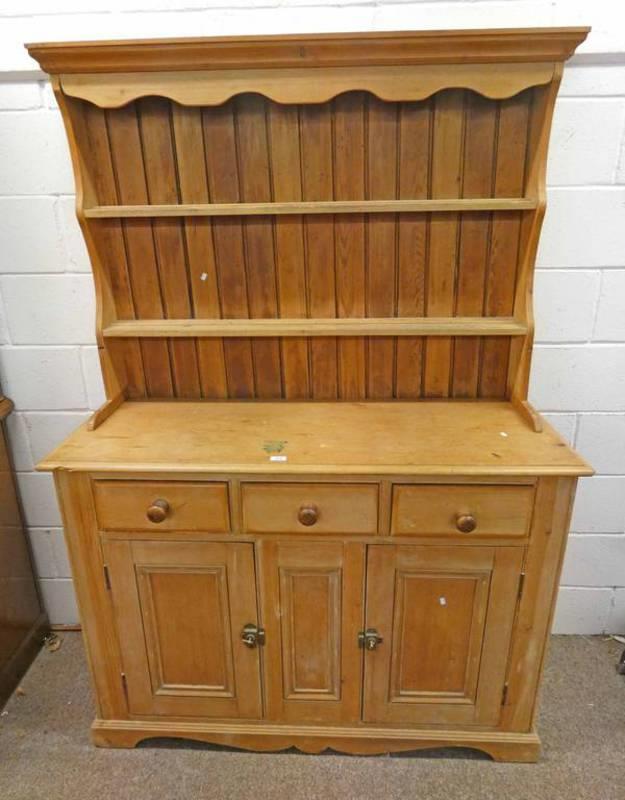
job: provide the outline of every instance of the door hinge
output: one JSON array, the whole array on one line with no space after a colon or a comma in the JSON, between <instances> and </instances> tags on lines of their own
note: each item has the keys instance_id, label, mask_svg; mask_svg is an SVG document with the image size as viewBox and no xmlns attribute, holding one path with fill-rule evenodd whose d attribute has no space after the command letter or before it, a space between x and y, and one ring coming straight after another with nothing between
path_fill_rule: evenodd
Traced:
<instances>
[{"instance_id":1,"label":"door hinge","mask_svg":"<svg viewBox=\"0 0 625 800\"><path fill-rule=\"evenodd\" d=\"M523 591L525 581L526 573L521 571L520 576L517 599L520 599Z\"/></svg>"},{"instance_id":2,"label":"door hinge","mask_svg":"<svg viewBox=\"0 0 625 800\"><path fill-rule=\"evenodd\" d=\"M123 672L120 673L121 677L122 685L125 698L127 703L128 703L128 690L126 674Z\"/></svg>"},{"instance_id":3,"label":"door hinge","mask_svg":"<svg viewBox=\"0 0 625 800\"><path fill-rule=\"evenodd\" d=\"M508 683L505 683L503 687L501 704L503 707L506 703L508 694L508 687L509 689Z\"/></svg>"},{"instance_id":4,"label":"door hinge","mask_svg":"<svg viewBox=\"0 0 625 800\"><path fill-rule=\"evenodd\" d=\"M103 566L104 580L106 589L109 591L111 590L111 586L109 570L108 566L105 563Z\"/></svg>"}]
</instances>

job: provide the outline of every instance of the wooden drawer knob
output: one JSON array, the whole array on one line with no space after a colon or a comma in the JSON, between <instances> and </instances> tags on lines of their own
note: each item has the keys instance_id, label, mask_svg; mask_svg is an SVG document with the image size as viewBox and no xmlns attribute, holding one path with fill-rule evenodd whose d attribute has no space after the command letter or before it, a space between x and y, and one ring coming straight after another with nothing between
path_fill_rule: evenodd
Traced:
<instances>
[{"instance_id":1,"label":"wooden drawer knob","mask_svg":"<svg viewBox=\"0 0 625 800\"><path fill-rule=\"evenodd\" d=\"M459 531L463 533L469 533L475 530L477 522L474 516L470 514L458 514L456 517L456 526Z\"/></svg>"},{"instance_id":2,"label":"wooden drawer knob","mask_svg":"<svg viewBox=\"0 0 625 800\"><path fill-rule=\"evenodd\" d=\"M166 519L169 513L170 509L169 503L163 499L156 499L147 510L147 516L150 521L154 523L161 523Z\"/></svg>"},{"instance_id":3,"label":"wooden drawer knob","mask_svg":"<svg viewBox=\"0 0 625 800\"><path fill-rule=\"evenodd\" d=\"M307 526L313 526L317 521L319 516L317 507L313 505L301 506L298 512L298 519L301 524Z\"/></svg>"}]
</instances>

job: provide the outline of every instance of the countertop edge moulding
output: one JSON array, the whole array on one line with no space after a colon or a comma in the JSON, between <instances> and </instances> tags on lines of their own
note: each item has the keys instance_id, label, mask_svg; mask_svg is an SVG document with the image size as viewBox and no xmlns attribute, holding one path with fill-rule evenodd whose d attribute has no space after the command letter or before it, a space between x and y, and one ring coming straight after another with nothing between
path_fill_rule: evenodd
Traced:
<instances>
[{"instance_id":1,"label":"countertop edge moulding","mask_svg":"<svg viewBox=\"0 0 625 800\"><path fill-rule=\"evenodd\" d=\"M565 61L591 30L587 27L540 28L369 32L149 40L31 43L25 46L45 72L56 74L67 73L182 71L186 70L308 67L405 65Z\"/></svg>"}]
</instances>

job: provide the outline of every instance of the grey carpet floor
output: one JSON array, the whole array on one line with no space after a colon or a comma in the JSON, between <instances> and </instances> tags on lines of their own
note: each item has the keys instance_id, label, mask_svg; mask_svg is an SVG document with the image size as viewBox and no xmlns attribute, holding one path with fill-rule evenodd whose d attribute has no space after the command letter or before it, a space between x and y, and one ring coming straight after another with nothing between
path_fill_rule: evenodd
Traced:
<instances>
[{"instance_id":1,"label":"grey carpet floor","mask_svg":"<svg viewBox=\"0 0 625 800\"><path fill-rule=\"evenodd\" d=\"M246 800L380 799L457 800L625 800L625 679L614 672L621 645L598 637L553 637L545 682L539 730L543 740L543 756L537 765L499 764L471 751L426 752L376 757L354 757L331 754L312 756L296 753L258 754L169 740L144 744L134 750L109 750L93 748L88 737L93 708L80 634L63 634L62 647L56 652L42 652L22 683L23 694L13 696L0 719L0 799L5 800Z\"/></svg>"}]
</instances>

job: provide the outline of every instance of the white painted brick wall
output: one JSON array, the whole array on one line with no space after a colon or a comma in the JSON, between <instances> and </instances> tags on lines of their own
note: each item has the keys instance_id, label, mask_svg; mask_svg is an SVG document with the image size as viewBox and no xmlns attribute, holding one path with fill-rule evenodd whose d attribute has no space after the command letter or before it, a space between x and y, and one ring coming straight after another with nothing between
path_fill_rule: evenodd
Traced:
<instances>
[{"instance_id":1,"label":"white painted brick wall","mask_svg":"<svg viewBox=\"0 0 625 800\"><path fill-rule=\"evenodd\" d=\"M549 201L536 278L537 343L530 396L562 434L596 466L598 476L580 481L557 610L556 629L560 632L625 632L625 3L617 0L343 0L54 0L4 0L0 5L0 371L3 388L17 405L9 421L9 431L41 593L54 623L75 623L77 616L59 515L50 476L33 473L34 464L103 401L103 391L94 339L93 290L87 253L74 217L70 162L61 119L49 87L21 45L28 41L313 31L592 24L593 32L565 72L556 112L548 171Z\"/></svg>"}]
</instances>

